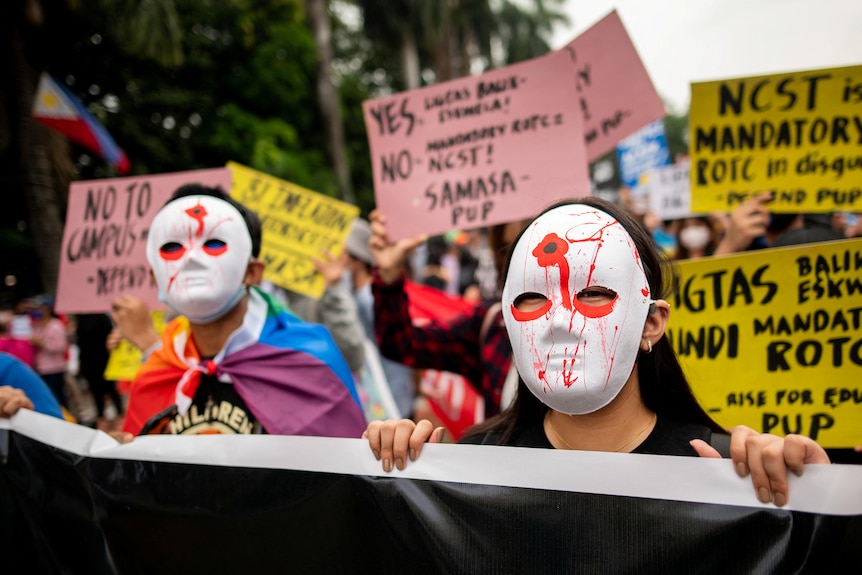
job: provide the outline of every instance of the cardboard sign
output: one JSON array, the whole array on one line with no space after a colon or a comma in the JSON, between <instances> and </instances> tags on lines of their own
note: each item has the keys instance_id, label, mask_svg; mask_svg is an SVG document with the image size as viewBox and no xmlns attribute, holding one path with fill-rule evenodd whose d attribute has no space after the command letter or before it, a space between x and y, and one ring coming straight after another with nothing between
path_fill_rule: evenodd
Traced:
<instances>
[{"instance_id":1,"label":"cardboard sign","mask_svg":"<svg viewBox=\"0 0 862 575\"><path fill-rule=\"evenodd\" d=\"M313 260L321 257L324 250L335 256L340 254L354 219L359 215L359 208L230 161L228 166L233 175L233 186L231 196L257 213L262 221L263 235L261 259L266 262L265 278L278 286L315 298L320 298L325 288L325 279L315 270Z\"/></svg>"},{"instance_id":2,"label":"cardboard sign","mask_svg":"<svg viewBox=\"0 0 862 575\"><path fill-rule=\"evenodd\" d=\"M470 382L464 376L450 372L433 369L424 369L422 373L420 384L420 392L427 400L436 420L440 422L452 436L455 442L460 440L468 429L474 425L484 420L485 408L484 399Z\"/></svg>"},{"instance_id":3,"label":"cardboard sign","mask_svg":"<svg viewBox=\"0 0 862 575\"><path fill-rule=\"evenodd\" d=\"M649 124L621 141L617 147L617 155L622 183L633 190L639 186L641 176L652 168L668 165L670 161L670 155L665 135L664 126L662 120L658 120Z\"/></svg>"},{"instance_id":4,"label":"cardboard sign","mask_svg":"<svg viewBox=\"0 0 862 575\"><path fill-rule=\"evenodd\" d=\"M730 210L746 199L761 192L774 191L774 197L768 208L775 212L821 212L862 210L862 90L862 66L847 67L753 77L692 84L690 118L692 206L695 211Z\"/></svg>"},{"instance_id":5,"label":"cardboard sign","mask_svg":"<svg viewBox=\"0 0 862 575\"><path fill-rule=\"evenodd\" d=\"M613 149L619 141L651 122L664 117L666 113L663 101L656 91L642 62L616 11L613 11L575 39L562 50L569 53L576 82L576 98L583 115L584 132L587 148L588 160L592 162Z\"/></svg>"},{"instance_id":6,"label":"cardboard sign","mask_svg":"<svg viewBox=\"0 0 862 575\"><path fill-rule=\"evenodd\" d=\"M123 294L130 294L140 298L151 307L163 307L159 301L157 287L150 277L146 254L146 238L150 222L176 189L185 184L196 183L221 188L226 191L230 189L230 172L224 168L155 175L75 182L70 186L68 207L62 245L56 302L56 310L60 313L102 313L111 311L111 300Z\"/></svg>"},{"instance_id":7,"label":"cardboard sign","mask_svg":"<svg viewBox=\"0 0 862 575\"><path fill-rule=\"evenodd\" d=\"M663 220L678 219L688 217L692 214L690 204L690 163L687 162L650 169L646 174L640 187L648 197L649 210L659 218Z\"/></svg>"},{"instance_id":8,"label":"cardboard sign","mask_svg":"<svg viewBox=\"0 0 862 575\"><path fill-rule=\"evenodd\" d=\"M568 52L559 52L473 77L469 77L363 103L371 153L377 206L388 216L388 230L393 239L443 233L452 229L470 229L529 217L560 198L587 194L590 189L579 106Z\"/></svg>"},{"instance_id":9,"label":"cardboard sign","mask_svg":"<svg viewBox=\"0 0 862 575\"><path fill-rule=\"evenodd\" d=\"M370 422L375 420L398 419L402 417L391 391L381 364L379 351L374 343L366 337L364 341L365 359L360 375L356 380L357 391L361 401L366 420Z\"/></svg>"},{"instance_id":10,"label":"cardboard sign","mask_svg":"<svg viewBox=\"0 0 862 575\"><path fill-rule=\"evenodd\" d=\"M862 238L794 247L762 250L745 254L680 262L680 289L673 306L667 337L678 355L700 402L721 425L744 424L756 430L781 435L797 433L809 436L825 447L844 448L862 444L862 299Z\"/></svg>"}]
</instances>

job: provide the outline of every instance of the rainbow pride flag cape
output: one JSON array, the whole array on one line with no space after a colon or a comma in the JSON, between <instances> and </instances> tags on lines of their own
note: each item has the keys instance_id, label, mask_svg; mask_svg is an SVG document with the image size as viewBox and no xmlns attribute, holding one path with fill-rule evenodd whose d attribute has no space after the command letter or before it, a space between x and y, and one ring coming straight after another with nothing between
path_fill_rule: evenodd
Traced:
<instances>
[{"instance_id":1,"label":"rainbow pride flag cape","mask_svg":"<svg viewBox=\"0 0 862 575\"><path fill-rule=\"evenodd\" d=\"M124 430L136 434L152 416L176 403L181 414L188 408L201 373L210 372L222 381L229 381L268 434L359 438L365 429L366 423L350 370L325 327L300 320L270 296L253 287L249 292L248 307L243 323L229 338L223 349L211 360L202 361L194 343L187 318L179 317L168 323L162 335L162 347L151 354L132 383Z\"/></svg>"}]
</instances>

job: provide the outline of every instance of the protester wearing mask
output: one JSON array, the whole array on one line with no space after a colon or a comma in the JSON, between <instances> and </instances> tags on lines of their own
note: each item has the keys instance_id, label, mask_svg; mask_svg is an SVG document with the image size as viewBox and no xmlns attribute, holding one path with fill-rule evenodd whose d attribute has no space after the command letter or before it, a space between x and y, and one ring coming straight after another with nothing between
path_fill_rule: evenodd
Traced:
<instances>
[{"instance_id":1,"label":"protester wearing mask","mask_svg":"<svg viewBox=\"0 0 862 575\"><path fill-rule=\"evenodd\" d=\"M718 243L715 232L710 221L707 217L690 217L681 221L676 234L676 249L673 259L678 260L708 256L713 254Z\"/></svg>"},{"instance_id":2,"label":"protester wearing mask","mask_svg":"<svg viewBox=\"0 0 862 575\"><path fill-rule=\"evenodd\" d=\"M159 289L159 298L179 315L162 332L161 346L150 354L132 385L123 431L132 434L157 433L190 434L233 433L258 433L357 437L366 424L347 364L324 326L303 322L258 288L266 264L258 259L261 243L261 223L256 214L218 189L194 184L181 187L154 217L147 239L147 258Z\"/></svg>"},{"instance_id":3,"label":"protester wearing mask","mask_svg":"<svg viewBox=\"0 0 862 575\"><path fill-rule=\"evenodd\" d=\"M596 198L584 198L556 205L533 220L516 242L509 261L502 298L504 320L521 380L514 402L505 412L469 430L461 443L667 455L719 457L716 447L728 436L698 403L664 332L669 318L670 268L657 251L649 233L620 207ZM805 463L828 463L826 452L810 439L796 434L781 438L740 427L734 428L728 451L740 476L751 475L759 500L784 505L788 499L787 469L801 475ZM443 428L433 429L429 421L403 421L372 422L364 434L376 459L383 461L383 470L403 469L408 460L416 460L425 441L439 442Z\"/></svg>"}]
</instances>

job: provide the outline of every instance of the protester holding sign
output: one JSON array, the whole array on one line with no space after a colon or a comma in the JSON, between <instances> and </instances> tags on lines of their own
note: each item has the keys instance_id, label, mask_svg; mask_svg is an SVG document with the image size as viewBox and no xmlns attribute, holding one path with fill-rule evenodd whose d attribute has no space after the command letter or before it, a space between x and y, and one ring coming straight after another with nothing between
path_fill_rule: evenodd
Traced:
<instances>
[{"instance_id":1,"label":"protester holding sign","mask_svg":"<svg viewBox=\"0 0 862 575\"><path fill-rule=\"evenodd\" d=\"M553 206L534 220L520 237L512 250L502 297L504 317L520 378L517 396L510 409L470 431L463 442L527 447L716 457L720 455L709 443L718 444L724 430L699 406L665 334L670 307L665 299L669 285L660 255L655 250L648 232L621 208L596 198L586 198ZM807 437L791 435L784 439L758 434L747 428L735 428L729 449L740 475L751 473L760 501L783 505L787 500L786 469L801 473L805 463L828 463L824 450ZM372 422L365 434L376 457L383 460L384 469L403 468L409 455L413 460L432 433L430 422Z\"/></svg>"},{"instance_id":2,"label":"protester holding sign","mask_svg":"<svg viewBox=\"0 0 862 575\"><path fill-rule=\"evenodd\" d=\"M144 354L143 361L145 361L151 352L160 347L160 336L154 324L150 309L141 299L129 294L123 294L112 302L111 319L115 326L114 332L109 335L108 347L116 347L121 339L125 339Z\"/></svg>"},{"instance_id":3,"label":"protester holding sign","mask_svg":"<svg viewBox=\"0 0 862 575\"><path fill-rule=\"evenodd\" d=\"M147 257L159 289L159 298L180 315L166 326L161 339L162 345L149 356L132 385L123 431L136 434L157 433L190 434L213 433L259 433L358 437L366 424L349 370L325 327L302 322L257 288L266 265L257 258L261 244L261 228L258 216L217 188L193 184L179 188L152 221L147 240Z\"/></svg>"},{"instance_id":4,"label":"protester holding sign","mask_svg":"<svg viewBox=\"0 0 862 575\"><path fill-rule=\"evenodd\" d=\"M381 352L384 356L418 369L432 369L460 374L475 386L484 398L486 418L499 413L503 399L503 391L511 367L511 347L505 331L499 306L489 302L478 305L469 313L460 314L445 322L431 322L421 327L414 325L409 311L410 303L405 287L408 253L426 239L424 235L392 242L388 233L386 216L379 210L370 215L372 234L369 245L377 266L372 289L374 301L375 332ZM515 239L526 223L525 219L492 226L490 242L498 269L498 277L502 275L502 260L496 256Z\"/></svg>"},{"instance_id":5,"label":"protester holding sign","mask_svg":"<svg viewBox=\"0 0 862 575\"><path fill-rule=\"evenodd\" d=\"M755 196L744 201L726 215L723 221L723 233L718 245L714 251L714 255L725 255L753 249L766 247L766 237L770 222L770 214L767 206L774 196L770 191Z\"/></svg>"}]
</instances>

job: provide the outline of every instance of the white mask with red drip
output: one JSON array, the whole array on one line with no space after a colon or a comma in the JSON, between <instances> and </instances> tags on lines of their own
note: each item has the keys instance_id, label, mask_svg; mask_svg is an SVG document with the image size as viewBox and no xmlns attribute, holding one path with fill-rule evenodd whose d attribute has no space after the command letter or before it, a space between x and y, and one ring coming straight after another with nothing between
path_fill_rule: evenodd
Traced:
<instances>
[{"instance_id":1,"label":"white mask with red drip","mask_svg":"<svg viewBox=\"0 0 862 575\"><path fill-rule=\"evenodd\" d=\"M538 399L554 410L569 414L584 414L596 411L610 403L624 386L633 370L649 308L652 301L647 280L634 242L624 228L607 213L583 204L571 204L552 209L534 220L519 239L513 251L502 295L503 315L512 346L514 360L523 381ZM537 310L527 312L516 310L515 303L522 294L537 294L548 299Z\"/></svg>"},{"instance_id":2,"label":"white mask with red drip","mask_svg":"<svg viewBox=\"0 0 862 575\"><path fill-rule=\"evenodd\" d=\"M161 209L150 226L147 242L147 259L152 268L159 290L159 299L176 312L197 323L207 323L222 317L238 303L245 291L244 277L252 255L252 242L246 223L238 210L227 202L211 196L195 195L173 200Z\"/></svg>"}]
</instances>

